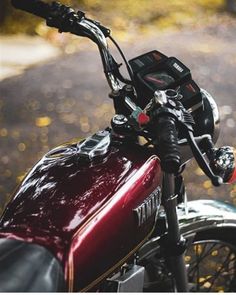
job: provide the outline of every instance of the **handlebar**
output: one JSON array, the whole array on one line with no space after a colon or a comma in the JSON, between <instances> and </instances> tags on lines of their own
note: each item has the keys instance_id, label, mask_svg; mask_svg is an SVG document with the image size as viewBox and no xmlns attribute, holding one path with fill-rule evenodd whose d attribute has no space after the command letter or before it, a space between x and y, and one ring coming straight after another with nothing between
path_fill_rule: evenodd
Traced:
<instances>
[{"instance_id":1,"label":"handlebar","mask_svg":"<svg viewBox=\"0 0 236 295\"><path fill-rule=\"evenodd\" d=\"M49 16L50 10L50 5L39 0L11 0L12 5L16 8L30 13L45 19Z\"/></svg>"},{"instance_id":2,"label":"handlebar","mask_svg":"<svg viewBox=\"0 0 236 295\"><path fill-rule=\"evenodd\" d=\"M111 89L116 92L121 89L121 85L117 77L117 71L121 78L122 77L118 69L119 67L109 50L106 38L110 34L110 30L101 25L97 22L93 20L86 18L84 13L81 11L75 12L71 7L61 4L57 2L52 2L51 4L47 4L40 0L11 0L12 5L16 8L20 9L46 19L47 25L59 29L59 32L69 32L76 35L81 36L87 37L97 44L101 57L106 78Z\"/></svg>"},{"instance_id":3,"label":"handlebar","mask_svg":"<svg viewBox=\"0 0 236 295\"><path fill-rule=\"evenodd\" d=\"M173 117L167 116L162 116L164 117L159 117L156 123L157 129L156 127L157 136L156 136L158 144L159 149L159 153L161 161L161 166L163 171L169 173L176 173L178 172L181 165L181 160L180 153L178 145L178 136L176 128L176 121Z\"/></svg>"}]
</instances>

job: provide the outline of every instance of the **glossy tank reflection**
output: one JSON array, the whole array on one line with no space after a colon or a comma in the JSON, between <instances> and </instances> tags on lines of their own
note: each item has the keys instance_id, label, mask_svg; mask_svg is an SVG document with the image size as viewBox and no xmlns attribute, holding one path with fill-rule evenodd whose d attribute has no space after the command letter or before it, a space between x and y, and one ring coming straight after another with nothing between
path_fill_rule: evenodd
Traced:
<instances>
[{"instance_id":1,"label":"glossy tank reflection","mask_svg":"<svg viewBox=\"0 0 236 295\"><path fill-rule=\"evenodd\" d=\"M155 214L143 226L139 226L133 210L147 198L161 183L161 173L159 159L140 146L132 144L127 148L126 144L119 146L119 149L112 143L107 154L95 161L90 162L78 160L78 145L74 143L69 143L54 149L44 156L29 173L19 187L5 211L0 222L1 232L0 237L6 237L31 242L44 246L54 254L60 261L65 270L67 283L70 290L81 290L85 288L92 288L97 279L101 280L103 274L112 269L123 258L128 255L149 235L153 227ZM92 258L94 267L93 271L88 265ZM103 251L97 254L97 247Z\"/></svg>"}]
</instances>

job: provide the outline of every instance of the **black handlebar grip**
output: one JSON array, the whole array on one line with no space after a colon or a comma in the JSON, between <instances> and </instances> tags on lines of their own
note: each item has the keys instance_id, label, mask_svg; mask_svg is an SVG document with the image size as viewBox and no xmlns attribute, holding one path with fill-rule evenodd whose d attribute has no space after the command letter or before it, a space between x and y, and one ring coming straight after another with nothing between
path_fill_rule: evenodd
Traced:
<instances>
[{"instance_id":1,"label":"black handlebar grip","mask_svg":"<svg viewBox=\"0 0 236 295\"><path fill-rule=\"evenodd\" d=\"M16 8L33 14L37 16L41 17L45 19L47 18L50 12L50 5L39 0L11 0L12 5Z\"/></svg>"},{"instance_id":2,"label":"black handlebar grip","mask_svg":"<svg viewBox=\"0 0 236 295\"><path fill-rule=\"evenodd\" d=\"M160 157L162 170L165 172L170 173L177 173L179 170L181 163L181 159L178 144L178 137L176 127L176 122L174 118L169 116L161 116L163 117L159 117L157 124L157 139L158 149Z\"/></svg>"}]
</instances>

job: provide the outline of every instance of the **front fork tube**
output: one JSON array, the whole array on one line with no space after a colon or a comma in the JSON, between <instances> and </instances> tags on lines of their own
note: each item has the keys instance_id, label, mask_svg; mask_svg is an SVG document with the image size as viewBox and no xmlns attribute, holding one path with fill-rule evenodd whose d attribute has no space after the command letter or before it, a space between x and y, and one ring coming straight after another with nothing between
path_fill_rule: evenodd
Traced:
<instances>
[{"instance_id":1,"label":"front fork tube","mask_svg":"<svg viewBox=\"0 0 236 295\"><path fill-rule=\"evenodd\" d=\"M163 240L163 248L167 261L170 266L175 282L176 290L178 292L188 292L188 282L187 271L185 263L184 255L186 248L186 242L180 233L179 224L177 213L177 196L175 193L175 176L172 174L164 173L163 186L163 196L162 198L166 216L167 233Z\"/></svg>"}]
</instances>

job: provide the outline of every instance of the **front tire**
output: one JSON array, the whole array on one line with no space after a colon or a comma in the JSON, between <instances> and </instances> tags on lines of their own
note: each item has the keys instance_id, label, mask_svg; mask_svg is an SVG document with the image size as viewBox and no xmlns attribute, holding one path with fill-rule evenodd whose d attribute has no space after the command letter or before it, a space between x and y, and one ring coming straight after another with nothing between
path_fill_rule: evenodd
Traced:
<instances>
[{"instance_id":1,"label":"front tire","mask_svg":"<svg viewBox=\"0 0 236 295\"><path fill-rule=\"evenodd\" d=\"M236 228L222 227L194 233L194 236L185 236L188 240L188 244L185 256L185 260L188 272L189 288L191 292L236 292ZM163 256L161 248L157 245L153 247L149 247L149 251L141 255L138 263L145 266L146 271L144 291L151 292L174 292L175 288L173 282L171 272Z\"/></svg>"},{"instance_id":2,"label":"front tire","mask_svg":"<svg viewBox=\"0 0 236 295\"><path fill-rule=\"evenodd\" d=\"M197 234L194 240L188 248L186 252L185 259L188 269L189 287L191 292L236 292L236 286L236 230L231 228L218 228L202 232Z\"/></svg>"}]
</instances>

